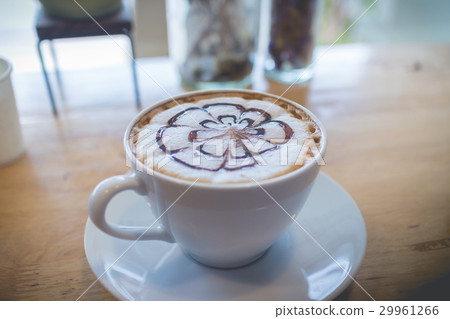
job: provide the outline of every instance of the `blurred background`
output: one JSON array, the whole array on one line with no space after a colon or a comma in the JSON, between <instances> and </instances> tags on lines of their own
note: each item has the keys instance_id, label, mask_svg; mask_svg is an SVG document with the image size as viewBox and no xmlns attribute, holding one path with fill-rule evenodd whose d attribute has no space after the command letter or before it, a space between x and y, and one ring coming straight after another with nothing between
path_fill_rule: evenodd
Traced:
<instances>
[{"instance_id":1,"label":"blurred background","mask_svg":"<svg viewBox=\"0 0 450 319\"><path fill-rule=\"evenodd\" d=\"M122 80L129 79L129 58L117 45L129 51L129 42L121 36L114 36L115 42L106 37L95 37L54 40L58 61L62 76L62 87L54 91L58 104L72 108L98 106L112 107L129 103L133 103L132 82ZM374 44L450 42L450 1L442 0L379 0L352 29L339 39L338 43L369 43ZM16 93L19 110L25 108L46 107L44 100L36 106L36 99L47 99L36 47L37 39L34 28L34 17L38 2L34 0L0 0L0 55L9 60L13 66L13 85L19 87L28 87L26 94ZM168 56L166 11L166 4L164 0L147 1L143 0L124 0L132 6L134 17L134 36L137 58L143 58ZM317 40L318 45L325 46L334 42L373 1L369 0L324 0L322 17ZM139 75L143 105L154 102L154 95L163 97L155 86L140 70ZM50 82L54 81L53 66L48 46L44 42L43 50L50 76ZM176 72L175 67L169 64L164 67L165 72ZM93 91L97 92L98 101L92 102ZM106 81L105 85L94 84ZM112 96L113 90L119 94Z\"/></svg>"}]
</instances>

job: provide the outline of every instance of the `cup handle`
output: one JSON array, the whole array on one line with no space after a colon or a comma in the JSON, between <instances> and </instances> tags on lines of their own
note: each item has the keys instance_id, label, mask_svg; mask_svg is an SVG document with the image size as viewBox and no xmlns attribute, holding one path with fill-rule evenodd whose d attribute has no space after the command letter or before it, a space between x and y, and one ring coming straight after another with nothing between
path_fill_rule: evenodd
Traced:
<instances>
[{"instance_id":1,"label":"cup handle","mask_svg":"<svg viewBox=\"0 0 450 319\"><path fill-rule=\"evenodd\" d=\"M115 176L106 179L99 183L91 194L88 205L89 217L94 224L102 231L112 236L123 239L134 240L160 240L173 243L174 239L162 225L154 228L129 226L121 226L107 222L105 216L107 206L110 200L118 193L125 190L132 190L141 195L145 194L145 186L140 183L135 173Z\"/></svg>"}]
</instances>

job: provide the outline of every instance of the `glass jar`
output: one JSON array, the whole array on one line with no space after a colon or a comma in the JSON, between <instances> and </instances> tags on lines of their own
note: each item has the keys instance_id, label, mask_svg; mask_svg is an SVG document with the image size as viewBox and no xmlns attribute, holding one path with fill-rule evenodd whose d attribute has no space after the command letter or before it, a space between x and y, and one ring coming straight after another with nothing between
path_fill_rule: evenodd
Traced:
<instances>
[{"instance_id":1,"label":"glass jar","mask_svg":"<svg viewBox=\"0 0 450 319\"><path fill-rule=\"evenodd\" d=\"M166 0L170 54L177 64L183 83L188 86L197 89L221 88L225 87L234 88L244 88L251 84L251 75L253 68L259 28L260 1L256 0Z\"/></svg>"},{"instance_id":2,"label":"glass jar","mask_svg":"<svg viewBox=\"0 0 450 319\"><path fill-rule=\"evenodd\" d=\"M315 37L318 30L321 5L321 0L272 0L270 24L270 36L266 61L265 62L265 73L267 77L280 82L287 83L299 83L307 81L311 79L313 74L311 64L313 51L315 44Z\"/></svg>"}]
</instances>

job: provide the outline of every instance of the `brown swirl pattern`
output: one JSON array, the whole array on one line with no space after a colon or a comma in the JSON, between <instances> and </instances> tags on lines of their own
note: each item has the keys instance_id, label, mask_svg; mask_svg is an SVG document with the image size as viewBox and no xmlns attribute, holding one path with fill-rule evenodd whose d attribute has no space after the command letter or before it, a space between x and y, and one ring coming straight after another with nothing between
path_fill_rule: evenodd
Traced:
<instances>
[{"instance_id":1,"label":"brown swirl pattern","mask_svg":"<svg viewBox=\"0 0 450 319\"><path fill-rule=\"evenodd\" d=\"M156 134L156 140L160 149L171 156L173 160L192 168L211 171L228 170L236 170L257 165L258 161L255 156L278 149L280 144L288 142L292 137L294 132L290 126L285 122L272 119L270 114L262 110L255 108L246 109L239 104L223 103L218 103L188 108L169 119L166 126L161 127ZM206 160L198 161L203 156Z\"/></svg>"}]
</instances>

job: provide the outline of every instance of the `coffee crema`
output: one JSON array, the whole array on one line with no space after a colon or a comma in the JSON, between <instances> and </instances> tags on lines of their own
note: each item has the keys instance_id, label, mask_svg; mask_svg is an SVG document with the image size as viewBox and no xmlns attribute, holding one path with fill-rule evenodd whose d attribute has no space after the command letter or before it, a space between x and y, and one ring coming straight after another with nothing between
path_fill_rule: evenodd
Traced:
<instances>
[{"instance_id":1,"label":"coffee crema","mask_svg":"<svg viewBox=\"0 0 450 319\"><path fill-rule=\"evenodd\" d=\"M129 138L129 145L136 158L148 169L181 179L215 183L237 183L268 179L285 174L301 167L315 156L320 148L321 134L319 127L305 112L284 100L277 100L273 97L258 93L244 92L211 93L203 92L196 95L183 97L152 108L137 121L131 130Z\"/></svg>"}]
</instances>

